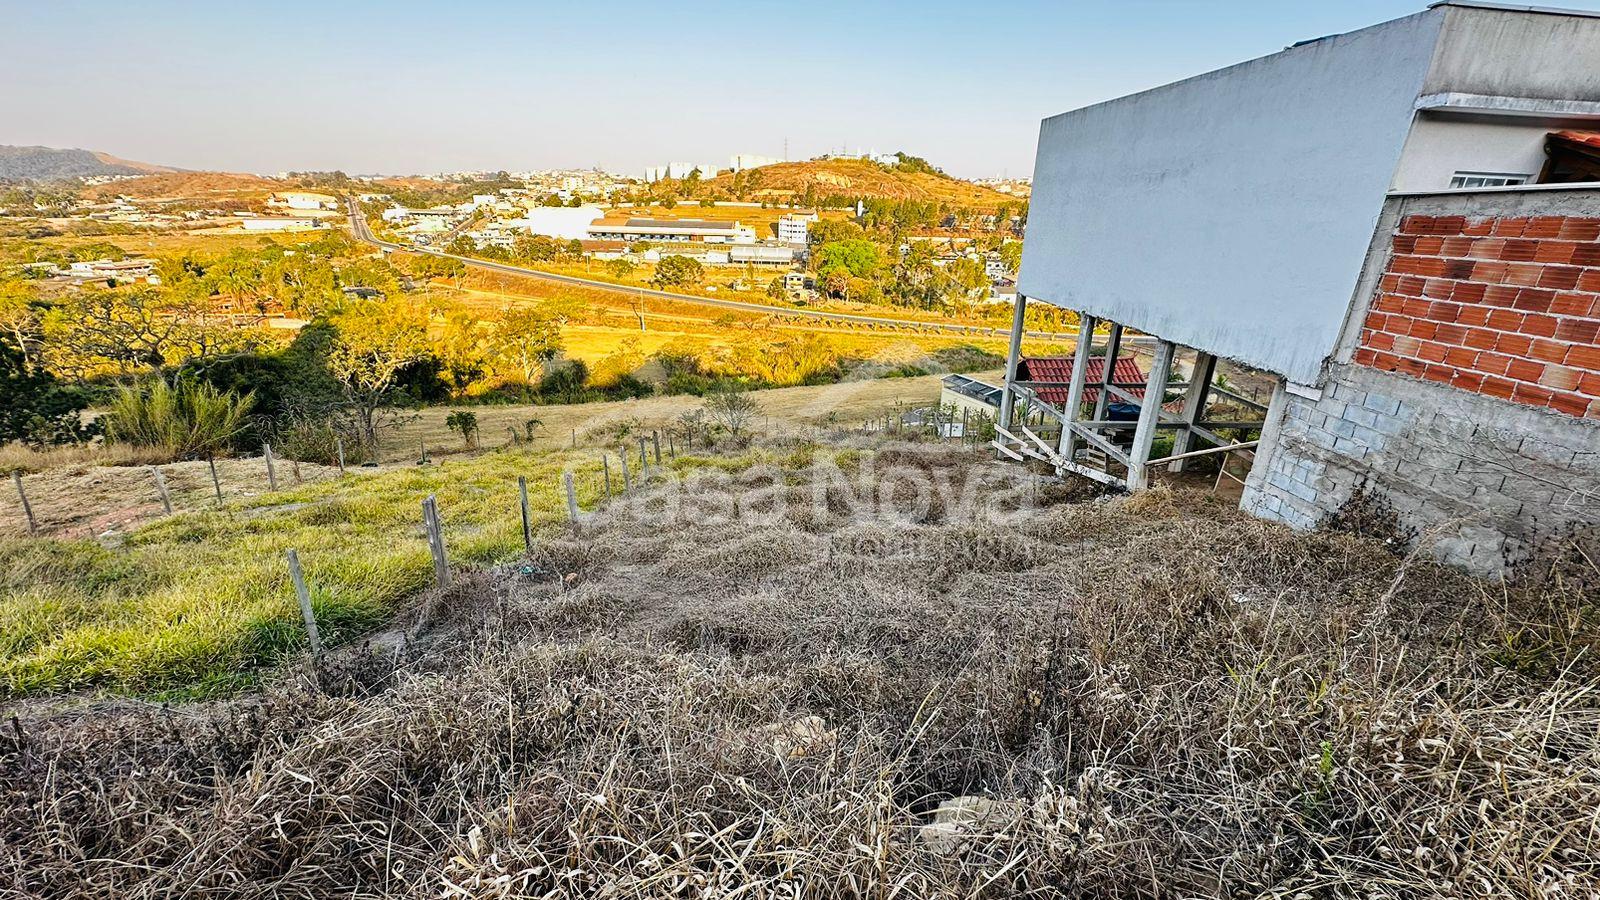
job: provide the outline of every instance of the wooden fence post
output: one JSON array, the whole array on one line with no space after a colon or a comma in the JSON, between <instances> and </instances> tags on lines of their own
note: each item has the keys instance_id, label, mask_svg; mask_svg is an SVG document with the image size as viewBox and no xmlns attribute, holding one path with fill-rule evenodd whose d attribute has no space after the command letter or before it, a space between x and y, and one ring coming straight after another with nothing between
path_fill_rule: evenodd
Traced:
<instances>
[{"instance_id":1,"label":"wooden fence post","mask_svg":"<svg viewBox=\"0 0 1600 900\"><path fill-rule=\"evenodd\" d=\"M171 500L163 475L157 467L151 466L150 471L154 479L158 494L164 508L166 515L173 515L173 510Z\"/></svg>"},{"instance_id":2,"label":"wooden fence post","mask_svg":"<svg viewBox=\"0 0 1600 900\"><path fill-rule=\"evenodd\" d=\"M609 465L609 459L607 454L602 453L602 460L604 476L604 485L605 497L608 501L612 495L612 486L611 473Z\"/></svg>"},{"instance_id":3,"label":"wooden fence post","mask_svg":"<svg viewBox=\"0 0 1600 900\"><path fill-rule=\"evenodd\" d=\"M310 598L296 550L291 548L287 552L289 570L302 614L313 656L319 656L322 651L322 645Z\"/></svg>"},{"instance_id":4,"label":"wooden fence post","mask_svg":"<svg viewBox=\"0 0 1600 900\"><path fill-rule=\"evenodd\" d=\"M660 434L658 430L654 430L651 437L653 448L654 461L658 467L662 462L662 454L660 440Z\"/></svg>"},{"instance_id":5,"label":"wooden fence post","mask_svg":"<svg viewBox=\"0 0 1600 900\"><path fill-rule=\"evenodd\" d=\"M641 437L638 439L640 460L640 468L641 474L647 473L649 467L646 449L646 442L645 438Z\"/></svg>"},{"instance_id":6,"label":"wooden fence post","mask_svg":"<svg viewBox=\"0 0 1600 900\"><path fill-rule=\"evenodd\" d=\"M668 453L670 458L676 459L675 440L673 433L669 430L667 435L668 439Z\"/></svg>"},{"instance_id":7,"label":"wooden fence post","mask_svg":"<svg viewBox=\"0 0 1600 900\"><path fill-rule=\"evenodd\" d=\"M449 587L451 579L435 494L430 494L423 502L424 524L433 559L437 586L441 588Z\"/></svg>"},{"instance_id":8,"label":"wooden fence post","mask_svg":"<svg viewBox=\"0 0 1600 900\"><path fill-rule=\"evenodd\" d=\"M569 470L563 474L563 478L570 520L576 522L579 518L579 510L574 483L573 474Z\"/></svg>"},{"instance_id":9,"label":"wooden fence post","mask_svg":"<svg viewBox=\"0 0 1600 900\"><path fill-rule=\"evenodd\" d=\"M20 472L12 471L11 476L25 515L29 534L37 535L37 524L29 501L25 492Z\"/></svg>"},{"instance_id":10,"label":"wooden fence post","mask_svg":"<svg viewBox=\"0 0 1600 900\"><path fill-rule=\"evenodd\" d=\"M223 506L224 500L220 481L213 457L208 457L208 466L213 483L216 500L219 507Z\"/></svg>"},{"instance_id":11,"label":"wooden fence post","mask_svg":"<svg viewBox=\"0 0 1600 900\"><path fill-rule=\"evenodd\" d=\"M276 491L278 487L275 470L274 458L270 444L263 444L263 451L269 482L269 491Z\"/></svg>"},{"instance_id":12,"label":"wooden fence post","mask_svg":"<svg viewBox=\"0 0 1600 900\"><path fill-rule=\"evenodd\" d=\"M624 492L631 491L632 486L627 454L625 451L619 454L619 458L621 465Z\"/></svg>"},{"instance_id":13,"label":"wooden fence post","mask_svg":"<svg viewBox=\"0 0 1600 900\"><path fill-rule=\"evenodd\" d=\"M336 437L336 455L340 478L345 477L346 469L345 455L342 440L341 438Z\"/></svg>"},{"instance_id":14,"label":"wooden fence post","mask_svg":"<svg viewBox=\"0 0 1600 900\"><path fill-rule=\"evenodd\" d=\"M518 476L518 483L522 529L526 550L531 553L533 546L531 523L531 513L525 476Z\"/></svg>"}]
</instances>

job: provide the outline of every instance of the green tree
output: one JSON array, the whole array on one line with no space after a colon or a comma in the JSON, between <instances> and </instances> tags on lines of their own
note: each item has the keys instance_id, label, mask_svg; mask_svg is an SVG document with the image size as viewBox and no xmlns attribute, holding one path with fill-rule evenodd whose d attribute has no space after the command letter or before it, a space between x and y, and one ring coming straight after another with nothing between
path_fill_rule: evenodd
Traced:
<instances>
[{"instance_id":1,"label":"green tree","mask_svg":"<svg viewBox=\"0 0 1600 900\"><path fill-rule=\"evenodd\" d=\"M546 365L563 348L561 330L565 319L541 307L529 306L518 306L504 309L492 325L490 339L490 357L496 366L509 369L523 384L532 385L539 383Z\"/></svg>"},{"instance_id":2,"label":"green tree","mask_svg":"<svg viewBox=\"0 0 1600 900\"><path fill-rule=\"evenodd\" d=\"M867 240L858 238L826 243L818 248L815 259L816 270L824 279L840 272L859 278L867 278L875 274L882 263L882 254L877 245Z\"/></svg>"},{"instance_id":3,"label":"green tree","mask_svg":"<svg viewBox=\"0 0 1600 900\"><path fill-rule=\"evenodd\" d=\"M351 301L344 310L329 318L336 332L327 350L327 370L339 383L358 420L363 438L370 447L376 445L378 412L402 400L399 384L402 372L406 367L429 356L425 317L408 307L372 301Z\"/></svg>"},{"instance_id":4,"label":"green tree","mask_svg":"<svg viewBox=\"0 0 1600 900\"><path fill-rule=\"evenodd\" d=\"M683 256L672 255L662 258L657 264L650 283L658 288L681 287L698 285L704 279L704 266L697 260Z\"/></svg>"},{"instance_id":5,"label":"green tree","mask_svg":"<svg viewBox=\"0 0 1600 900\"><path fill-rule=\"evenodd\" d=\"M84 392L61 384L55 377L29 360L20 349L0 342L0 444L16 441L37 445L79 442L92 436L96 429L81 422L81 413L89 401Z\"/></svg>"}]
</instances>

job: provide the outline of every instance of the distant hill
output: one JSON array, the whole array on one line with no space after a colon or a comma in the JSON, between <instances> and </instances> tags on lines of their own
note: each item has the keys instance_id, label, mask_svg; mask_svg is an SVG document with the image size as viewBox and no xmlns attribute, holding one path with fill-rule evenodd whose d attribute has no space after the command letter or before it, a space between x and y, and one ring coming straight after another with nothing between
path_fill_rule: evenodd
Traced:
<instances>
[{"instance_id":1,"label":"distant hill","mask_svg":"<svg viewBox=\"0 0 1600 900\"><path fill-rule=\"evenodd\" d=\"M1017 198L926 168L890 167L864 159L829 159L774 164L742 173L745 184L745 197L750 200L799 198L811 187L817 197L837 196L942 202L954 207L993 210L1004 204L1017 204ZM734 173L726 173L703 183L697 195L709 193L734 196L737 189Z\"/></svg>"},{"instance_id":2,"label":"distant hill","mask_svg":"<svg viewBox=\"0 0 1600 900\"><path fill-rule=\"evenodd\" d=\"M110 175L137 175L178 172L174 168L123 159L100 152L81 149L62 149L37 146L18 146L0 145L0 180L21 181L38 181Z\"/></svg>"},{"instance_id":3,"label":"distant hill","mask_svg":"<svg viewBox=\"0 0 1600 900\"><path fill-rule=\"evenodd\" d=\"M89 199L102 200L122 196L141 199L192 198L211 196L261 195L294 186L277 180L249 174L212 172L189 172L175 171L107 183L85 188L79 195Z\"/></svg>"}]
</instances>

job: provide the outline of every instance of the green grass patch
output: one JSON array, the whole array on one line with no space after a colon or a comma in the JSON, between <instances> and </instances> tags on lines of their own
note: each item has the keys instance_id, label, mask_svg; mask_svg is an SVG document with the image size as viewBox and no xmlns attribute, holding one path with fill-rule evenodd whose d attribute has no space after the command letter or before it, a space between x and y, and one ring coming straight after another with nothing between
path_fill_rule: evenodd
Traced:
<instances>
[{"instance_id":1,"label":"green grass patch","mask_svg":"<svg viewBox=\"0 0 1600 900\"><path fill-rule=\"evenodd\" d=\"M421 501L430 493L437 496L450 557L456 565L492 565L522 552L516 477L527 477L535 522L544 527L566 518L561 472L575 463L584 507L598 501L597 454L504 451L436 465L310 484L233 503L224 509L180 514L140 528L113 549L92 540L0 539L0 694L13 697L94 687L138 695L199 696L228 692L251 683L254 672L304 650L306 638L288 575L285 551L294 547L301 557L323 639L330 644L349 640L387 622L403 600L431 584L432 567L421 525Z\"/></svg>"}]
</instances>

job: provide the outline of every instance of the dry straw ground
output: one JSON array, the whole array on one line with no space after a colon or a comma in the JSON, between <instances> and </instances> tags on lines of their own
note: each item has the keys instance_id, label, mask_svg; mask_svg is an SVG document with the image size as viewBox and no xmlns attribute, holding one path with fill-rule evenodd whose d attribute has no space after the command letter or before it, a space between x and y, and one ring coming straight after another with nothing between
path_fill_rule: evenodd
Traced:
<instances>
[{"instance_id":1,"label":"dry straw ground","mask_svg":"<svg viewBox=\"0 0 1600 900\"><path fill-rule=\"evenodd\" d=\"M852 508L853 488L835 482L818 496L797 452L785 493L796 502L776 521L676 527L653 514L610 514L544 540L533 560L480 573L425 603L426 625L286 675L257 696L175 708L124 704L20 714L0 742L0 890L21 896L870 897L1138 896L1593 897L1600 888L1600 712L1593 563L1556 553L1509 584L1477 581L1350 535L1293 533L1198 498L1155 492L1129 499L1050 504L1013 528L989 529L936 500L902 523L881 503ZM999 800L955 847L918 838L940 802L974 794ZM954 451L888 447L872 461L956 478L994 465ZM733 502L740 487L701 487L697 499Z\"/></svg>"}]
</instances>

